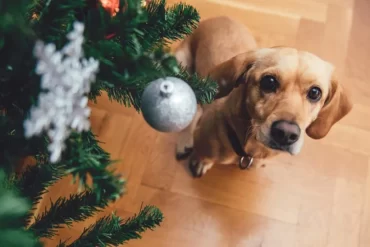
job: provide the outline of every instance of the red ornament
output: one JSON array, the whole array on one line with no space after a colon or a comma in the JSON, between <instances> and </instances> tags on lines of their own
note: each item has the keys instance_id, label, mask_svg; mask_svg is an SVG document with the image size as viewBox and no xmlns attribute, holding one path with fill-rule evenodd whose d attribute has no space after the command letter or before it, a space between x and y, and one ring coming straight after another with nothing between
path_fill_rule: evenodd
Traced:
<instances>
[{"instance_id":1,"label":"red ornament","mask_svg":"<svg viewBox=\"0 0 370 247\"><path fill-rule=\"evenodd\" d=\"M108 40L113 38L117 35L114 33L110 34L109 34L104 37Z\"/></svg>"},{"instance_id":2,"label":"red ornament","mask_svg":"<svg viewBox=\"0 0 370 247\"><path fill-rule=\"evenodd\" d=\"M111 14L111 16L115 16L120 10L119 5L119 0L100 0L100 2L102 6L105 10ZM142 0L141 3L142 7L146 7L146 5L152 0ZM110 39L114 37L115 37L116 33L107 34L105 38L109 40ZM123 6L122 9L123 12L125 10L125 6Z\"/></svg>"},{"instance_id":3,"label":"red ornament","mask_svg":"<svg viewBox=\"0 0 370 247\"><path fill-rule=\"evenodd\" d=\"M113 16L116 15L116 14L119 10L119 0L100 0L101 3L103 8Z\"/></svg>"}]
</instances>

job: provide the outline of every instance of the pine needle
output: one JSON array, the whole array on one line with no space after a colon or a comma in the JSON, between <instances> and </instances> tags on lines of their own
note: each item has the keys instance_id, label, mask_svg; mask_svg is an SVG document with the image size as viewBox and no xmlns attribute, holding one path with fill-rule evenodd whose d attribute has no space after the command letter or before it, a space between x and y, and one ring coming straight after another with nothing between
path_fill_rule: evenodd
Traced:
<instances>
[{"instance_id":1,"label":"pine needle","mask_svg":"<svg viewBox=\"0 0 370 247\"><path fill-rule=\"evenodd\" d=\"M107 201L103 200L97 201L96 194L90 191L86 191L81 193L72 195L68 198L62 197L58 198L55 202L51 202L51 207L39 216L35 218L35 222L28 229L40 238L45 237L50 238L55 235L58 229L64 226L71 226L74 222L78 222L83 221L100 211L107 205Z\"/></svg>"},{"instance_id":2,"label":"pine needle","mask_svg":"<svg viewBox=\"0 0 370 247\"><path fill-rule=\"evenodd\" d=\"M31 207L29 201L24 198L22 198L17 194L15 189L10 186L9 181L7 181L5 173L1 169L0 174L0 205L1 203L0 212L0 246L13 247L21 247L26 246L33 247L40 246L40 244L32 233L25 230L22 226L22 218L27 214Z\"/></svg>"},{"instance_id":3,"label":"pine needle","mask_svg":"<svg viewBox=\"0 0 370 247\"><path fill-rule=\"evenodd\" d=\"M155 206L145 206L138 214L124 221L119 217L114 214L101 218L93 225L84 230L84 231L76 241L66 246L71 247L97 247L116 246L123 244L132 239L140 239L143 232L149 229L152 230L163 221L163 215ZM62 247L63 245L57 246Z\"/></svg>"}]
</instances>

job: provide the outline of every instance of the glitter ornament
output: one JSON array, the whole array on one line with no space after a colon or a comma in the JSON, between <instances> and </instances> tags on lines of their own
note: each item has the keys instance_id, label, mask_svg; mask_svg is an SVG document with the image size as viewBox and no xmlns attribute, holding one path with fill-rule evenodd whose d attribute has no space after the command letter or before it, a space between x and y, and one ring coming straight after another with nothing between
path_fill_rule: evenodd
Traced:
<instances>
[{"instance_id":1,"label":"glitter ornament","mask_svg":"<svg viewBox=\"0 0 370 247\"><path fill-rule=\"evenodd\" d=\"M173 77L165 77L151 82L146 88L142 96L142 102L141 107L144 118L151 127L161 132L178 132L186 128L191 122L197 110L197 101L194 92L188 84L180 79Z\"/></svg>"}]
</instances>

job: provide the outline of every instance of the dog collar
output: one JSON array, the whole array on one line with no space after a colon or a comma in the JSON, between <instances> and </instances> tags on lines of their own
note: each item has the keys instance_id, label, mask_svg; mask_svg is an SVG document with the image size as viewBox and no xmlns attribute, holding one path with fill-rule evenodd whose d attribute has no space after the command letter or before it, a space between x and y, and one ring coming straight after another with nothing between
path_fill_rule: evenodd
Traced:
<instances>
[{"instance_id":1,"label":"dog collar","mask_svg":"<svg viewBox=\"0 0 370 247\"><path fill-rule=\"evenodd\" d=\"M251 166L253 162L253 157L249 156L242 156L241 158L240 156L239 164L239 168L243 170L245 169L249 169Z\"/></svg>"},{"instance_id":2,"label":"dog collar","mask_svg":"<svg viewBox=\"0 0 370 247\"><path fill-rule=\"evenodd\" d=\"M242 144L239 139L235 131L229 123L226 123L227 128L227 132L228 138L232 146L234 151L239 157L239 161L238 165L240 169L244 170L245 169L249 169L251 166L253 162L253 157L245 152L244 147L246 143L247 139L247 135L245 135L245 139L243 145Z\"/></svg>"}]
</instances>

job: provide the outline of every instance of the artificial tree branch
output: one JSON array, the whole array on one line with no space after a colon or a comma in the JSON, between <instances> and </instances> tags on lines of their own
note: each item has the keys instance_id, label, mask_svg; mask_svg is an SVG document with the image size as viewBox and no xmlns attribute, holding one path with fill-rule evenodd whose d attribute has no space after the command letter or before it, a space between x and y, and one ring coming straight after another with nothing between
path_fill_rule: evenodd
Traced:
<instances>
[{"instance_id":1,"label":"artificial tree branch","mask_svg":"<svg viewBox=\"0 0 370 247\"><path fill-rule=\"evenodd\" d=\"M163 216L159 209L153 206L145 206L139 213L131 218L124 220L114 214L101 218L93 225L84 230L80 237L69 245L65 245L65 242L60 244L58 247L66 246L71 247L95 247L116 246L123 244L132 239L140 239L143 232L149 229L152 230L163 221Z\"/></svg>"},{"instance_id":2,"label":"artificial tree branch","mask_svg":"<svg viewBox=\"0 0 370 247\"><path fill-rule=\"evenodd\" d=\"M69 198L62 197L58 198L55 202L51 202L51 207L39 216L35 218L35 222L29 227L29 230L34 233L37 237L41 238L43 237L50 238L55 235L58 229L65 225L70 226L75 222L83 221L100 211L108 205L108 201L104 200L97 201L96 194L91 191L86 191L84 192L70 195Z\"/></svg>"}]
</instances>

